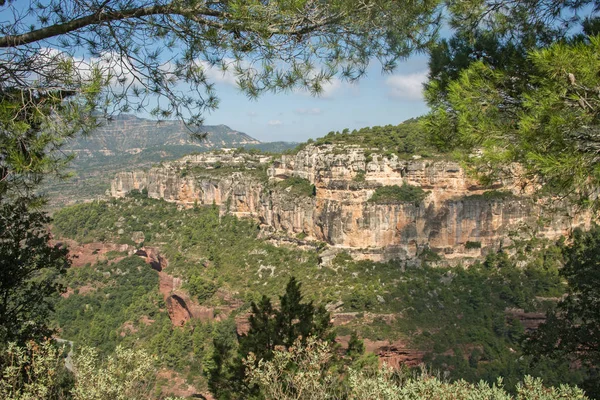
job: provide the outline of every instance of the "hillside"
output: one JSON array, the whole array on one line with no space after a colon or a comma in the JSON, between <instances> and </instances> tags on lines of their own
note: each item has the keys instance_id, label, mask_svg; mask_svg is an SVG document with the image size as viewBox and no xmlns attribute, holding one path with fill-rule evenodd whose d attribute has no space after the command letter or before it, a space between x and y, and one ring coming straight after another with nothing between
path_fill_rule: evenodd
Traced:
<instances>
[{"instance_id":1,"label":"hillside","mask_svg":"<svg viewBox=\"0 0 600 400\"><path fill-rule=\"evenodd\" d=\"M326 306L332 317L338 342L346 347L353 332L363 339L367 350L395 368L417 367L421 362L453 379L494 381L503 375L509 388L526 373L542 376L548 384L583 382L586 371L572 370L564 362L535 364L520 351L523 334L536 328L566 289L557 272L561 264L560 237L575 226L589 227L589 215L571 212L554 213L511 181L483 187L446 155L432 152L423 141L415 120L396 127L376 127L350 132L333 133L281 155L236 151L197 153L144 170L118 172L111 184L112 199L64 208L55 214L54 232L78 256L67 280L68 296L57 305L57 323L65 338L111 351L118 343L141 347L160 356L161 366L180 377L198 393L206 393L206 377L199 373L211 365L216 340L232 342L248 331L250 303L266 295L275 300L291 275L302 282L306 299ZM96 312L80 314L81 307L92 307Z\"/></svg>"},{"instance_id":2,"label":"hillside","mask_svg":"<svg viewBox=\"0 0 600 400\"><path fill-rule=\"evenodd\" d=\"M121 115L116 117L105 126L100 128L86 137L79 137L67 146L66 150L79 154L81 160L85 157L114 156L125 154L135 154L161 146L189 146L201 149L213 149L225 147L238 147L259 144L259 141L243 133L234 130L225 125L209 126L204 126L200 129L200 133L207 133L204 140L195 140L190 136L190 132L181 121L166 121L158 122L129 115Z\"/></svg>"},{"instance_id":3,"label":"hillside","mask_svg":"<svg viewBox=\"0 0 600 400\"><path fill-rule=\"evenodd\" d=\"M169 121L157 122L129 115L120 115L106 125L84 137L77 137L63 149L67 155L73 152L76 156L71 165L71 177L63 181L51 180L42 187L42 191L48 195L52 208L79 201L103 197L108 189L111 175L124 169L147 168L162 161L175 160L187 154L225 148L241 148L254 149L267 152L281 152L292 148L297 144L285 142L262 143L246 134L232 129L225 125L205 126L199 131L206 134L205 139L194 139L187 128L180 121Z\"/></svg>"},{"instance_id":4,"label":"hillside","mask_svg":"<svg viewBox=\"0 0 600 400\"><path fill-rule=\"evenodd\" d=\"M247 332L249 303L266 295L276 300L291 275L302 281L306 299L328 306L340 344L347 345L350 333L356 332L364 339L366 348L390 365L399 368L415 367L422 362L452 379L463 378L473 382L483 379L492 382L502 375L509 388L526 373L543 376L547 383L581 383L582 372L570 371L566 363L534 365L520 353L523 332L535 328L544 318L544 312L565 289L557 274L561 251L549 241L548 247L535 252L527 251L531 261L517 268L518 258L495 252L469 268L436 267L436 258L423 253L421 268L407 268L400 262L353 261L346 253L340 253L327 264L321 263L325 244L298 239L285 243L264 239L254 221L220 214L217 206L180 209L174 204L147 198L138 191L123 199L89 203L66 208L55 215L55 233L67 241L77 258L67 277L68 295L57 304L57 324L64 338L99 347L110 353L117 344L139 347L158 355L162 366L185 377L185 382L201 391L206 384L201 372L210 365L214 340L236 341L236 335Z\"/></svg>"},{"instance_id":5,"label":"hillside","mask_svg":"<svg viewBox=\"0 0 600 400\"><path fill-rule=\"evenodd\" d=\"M387 156L395 155L402 159L409 159L415 157L424 157L431 158L444 156L439 150L434 148L427 140L426 134L420 126L418 118L414 118L405 121L397 125L391 125L366 127L355 130L344 129L341 131L332 131L324 136L314 140L310 140L296 148L296 152L311 144L316 146L327 145L334 145L339 148L347 146L357 146L365 150L365 153L369 154L373 151Z\"/></svg>"}]
</instances>

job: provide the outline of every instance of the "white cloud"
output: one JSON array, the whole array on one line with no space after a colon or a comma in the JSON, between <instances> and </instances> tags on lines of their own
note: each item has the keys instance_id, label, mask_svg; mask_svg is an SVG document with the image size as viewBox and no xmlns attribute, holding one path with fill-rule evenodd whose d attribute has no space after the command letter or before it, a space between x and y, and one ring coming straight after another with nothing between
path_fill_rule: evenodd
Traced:
<instances>
[{"instance_id":1,"label":"white cloud","mask_svg":"<svg viewBox=\"0 0 600 400\"><path fill-rule=\"evenodd\" d=\"M271 126L279 126L283 125L283 122L279 120L270 120L269 122L268 120L268 125Z\"/></svg>"},{"instance_id":2,"label":"white cloud","mask_svg":"<svg viewBox=\"0 0 600 400\"><path fill-rule=\"evenodd\" d=\"M387 78L385 82L389 89L388 94L390 97L407 100L419 100L423 99L423 84L427 79L427 70L415 73L402 75L393 75Z\"/></svg>"},{"instance_id":3,"label":"white cloud","mask_svg":"<svg viewBox=\"0 0 600 400\"><path fill-rule=\"evenodd\" d=\"M343 86L341 81L337 78L334 78L327 82L322 85L322 91L319 96L325 98L329 98L333 97L336 92L341 89L342 85Z\"/></svg>"},{"instance_id":4,"label":"white cloud","mask_svg":"<svg viewBox=\"0 0 600 400\"><path fill-rule=\"evenodd\" d=\"M200 61L201 66L204 68L206 75L210 81L214 82L227 84L232 86L236 86L237 79L233 71L234 69L232 64L233 62L226 59L224 62L230 66L224 70L217 66L211 66L208 62L204 61Z\"/></svg>"},{"instance_id":5,"label":"white cloud","mask_svg":"<svg viewBox=\"0 0 600 400\"><path fill-rule=\"evenodd\" d=\"M319 108L312 108L308 109L304 108L299 108L295 110L296 113L302 115L318 115L322 114L322 110Z\"/></svg>"},{"instance_id":6,"label":"white cloud","mask_svg":"<svg viewBox=\"0 0 600 400\"><path fill-rule=\"evenodd\" d=\"M70 57L75 67L75 73L78 79L82 81L86 81L92 78L92 71L97 69L102 76L106 78L110 77L109 83L113 90L120 88L124 90L128 85L132 84L137 76L138 80L143 80L143 76L136 75L136 71L128 59L121 57L121 55L115 52L104 52L98 57L93 57L89 59L85 59L76 57ZM164 72L168 73L170 67L167 63L160 67Z\"/></svg>"},{"instance_id":7,"label":"white cloud","mask_svg":"<svg viewBox=\"0 0 600 400\"><path fill-rule=\"evenodd\" d=\"M321 91L316 97L327 99L333 98L335 94L347 85L346 83L342 82L339 78L333 77L327 82L323 82L321 85ZM293 91L297 93L308 96L312 96L308 89L302 88L298 88Z\"/></svg>"}]
</instances>

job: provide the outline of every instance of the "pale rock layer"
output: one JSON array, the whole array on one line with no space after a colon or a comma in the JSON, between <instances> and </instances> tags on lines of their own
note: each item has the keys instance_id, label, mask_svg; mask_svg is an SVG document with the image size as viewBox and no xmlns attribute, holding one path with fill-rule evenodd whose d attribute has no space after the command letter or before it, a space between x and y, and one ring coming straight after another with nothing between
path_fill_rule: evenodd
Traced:
<instances>
[{"instance_id":1,"label":"pale rock layer","mask_svg":"<svg viewBox=\"0 0 600 400\"><path fill-rule=\"evenodd\" d=\"M567 208L553 211L522 193L522 185L512 182L499 183L492 187L484 188L466 174L459 164L447 160L424 159L402 160L395 156L365 155L365 151L357 147L340 148L333 145L317 146L309 145L295 155L284 155L276 159L258 156L207 153L187 157L144 172L123 172L118 174L111 184L111 196L122 197L132 190L147 190L148 196L187 206L216 204L222 212L258 220L264 231L279 231L291 236L303 233L307 240L325 241L332 249L348 251L354 258L381 261L392 259L414 260L428 248L450 264L480 257L491 250L510 243L513 234L526 235L555 239L576 227L588 227L591 220L590 215ZM422 203L376 204L368 201L380 185L402 185L406 183L420 187L429 193ZM316 187L315 196L299 197L273 183L290 177L304 178ZM511 190L516 196L508 199L484 199L479 195L490 189ZM237 172L215 174L215 165L246 168ZM267 168L268 181L251 172L257 168Z\"/></svg>"}]
</instances>

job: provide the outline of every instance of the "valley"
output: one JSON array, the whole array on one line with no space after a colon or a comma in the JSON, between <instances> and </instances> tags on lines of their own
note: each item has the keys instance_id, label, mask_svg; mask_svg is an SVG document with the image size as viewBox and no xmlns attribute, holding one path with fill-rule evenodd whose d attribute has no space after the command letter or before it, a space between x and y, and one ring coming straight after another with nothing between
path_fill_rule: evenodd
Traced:
<instances>
[{"instance_id":1,"label":"valley","mask_svg":"<svg viewBox=\"0 0 600 400\"><path fill-rule=\"evenodd\" d=\"M0 339L0 400L600 400L600 0L565 1L231 0L90 1L52 0L25 2L0 0Z\"/></svg>"},{"instance_id":2,"label":"valley","mask_svg":"<svg viewBox=\"0 0 600 400\"><path fill-rule=\"evenodd\" d=\"M367 352L362 362L384 362L398 369L415 368L423 363L451 379L492 380L501 375L509 388L525 374L541 375L548 384L585 381L585 370L570 368L568 363L547 360L540 364L522 355L522 334L535 330L566 290L560 276L562 236L579 227L590 228L592 216L531 196L523 182L508 181L482 186L444 154L420 155L418 147L390 154L352 144L314 143L305 145L292 154L276 155L234 150L194 154L144 170L117 173L109 187L112 198L66 207L54 213L53 233L76 257L67 275L67 292L57 304L56 325L63 338L109 351L119 344L139 347L158 355L166 374L178 374L194 393L209 394L206 370L215 354L217 340L235 341L249 331L250 303L258 303L263 295L276 301L291 276L300 280L305 298L328 309L339 349L347 347L353 333L363 340ZM163 393L178 393L175 387L164 382Z\"/></svg>"}]
</instances>

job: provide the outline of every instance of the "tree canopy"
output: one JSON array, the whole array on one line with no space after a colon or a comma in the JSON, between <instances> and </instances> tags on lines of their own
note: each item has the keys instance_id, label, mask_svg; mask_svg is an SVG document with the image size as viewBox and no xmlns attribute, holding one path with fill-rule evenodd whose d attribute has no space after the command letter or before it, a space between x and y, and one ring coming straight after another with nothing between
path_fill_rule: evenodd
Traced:
<instances>
[{"instance_id":1,"label":"tree canopy","mask_svg":"<svg viewBox=\"0 0 600 400\"><path fill-rule=\"evenodd\" d=\"M598 380L600 365L600 296L598 289L600 285L600 228L596 226L588 232L577 230L573 236L573 243L563 249L565 264L560 273L568 282L569 290L565 297L559 302L556 310L548 313L546 322L530 335L526 343L525 350L539 359L545 356L565 360L565 359L591 369L591 376L584 385L587 392L597 396L600 392L600 384Z\"/></svg>"},{"instance_id":2,"label":"tree canopy","mask_svg":"<svg viewBox=\"0 0 600 400\"><path fill-rule=\"evenodd\" d=\"M24 202L0 204L0 345L10 341L24 342L31 339L39 339L52 333L48 326L48 318L53 309L54 298L63 289L60 279L68 266L67 250L49 245L50 238L46 229L49 219L45 214L35 211L30 211Z\"/></svg>"},{"instance_id":3,"label":"tree canopy","mask_svg":"<svg viewBox=\"0 0 600 400\"><path fill-rule=\"evenodd\" d=\"M598 62L598 2L549 2L534 1L476 3L471 11L464 6L473 2L457 2L453 14L455 33L451 38L440 41L431 51L429 80L426 85L426 98L432 110L423 123L436 145L445 151L456 150L466 164L482 177L491 180L518 175L519 179L548 194L565 196L576 195L579 200L597 202L595 193L600 183L598 166L598 73L600 69Z\"/></svg>"},{"instance_id":4,"label":"tree canopy","mask_svg":"<svg viewBox=\"0 0 600 400\"><path fill-rule=\"evenodd\" d=\"M351 0L277 0L273 1L251 0L137 0L69 1L50 0L25 2L3 1L0 10L3 17L0 27L0 127L2 134L0 153L0 182L11 182L25 177L31 182L55 169L58 152L65 140L78 132L91 130L103 121L100 117L128 111L149 111L159 119L177 118L185 120L190 128L201 125L204 112L218 107L218 99L208 74L209 68L233 73L242 92L253 98L264 92L301 89L317 95L334 76L349 80L361 78L371 60L378 59L384 70L392 70L399 60L426 46L438 28L439 1L401 2L390 0L371 0L358 3Z\"/></svg>"},{"instance_id":5,"label":"tree canopy","mask_svg":"<svg viewBox=\"0 0 600 400\"><path fill-rule=\"evenodd\" d=\"M246 376L245 360L249 358L262 361L271 360L276 349L280 347L290 348L296 343L304 343L311 338L332 342L334 338L330 316L323 306L315 307L312 302L304 303L301 291L301 284L292 276L287 284L285 293L279 297L279 307L275 308L268 297L263 295L259 303L251 302L251 314L248 319L249 327L247 334L239 335L238 339L239 345L235 357L231 354L234 347L231 343L218 337L213 341L215 350L212 357L212 365L208 370L208 383L212 393L220 398L252 398L252 394L258 394L253 384L247 385ZM230 362L226 359L229 352Z\"/></svg>"}]
</instances>

